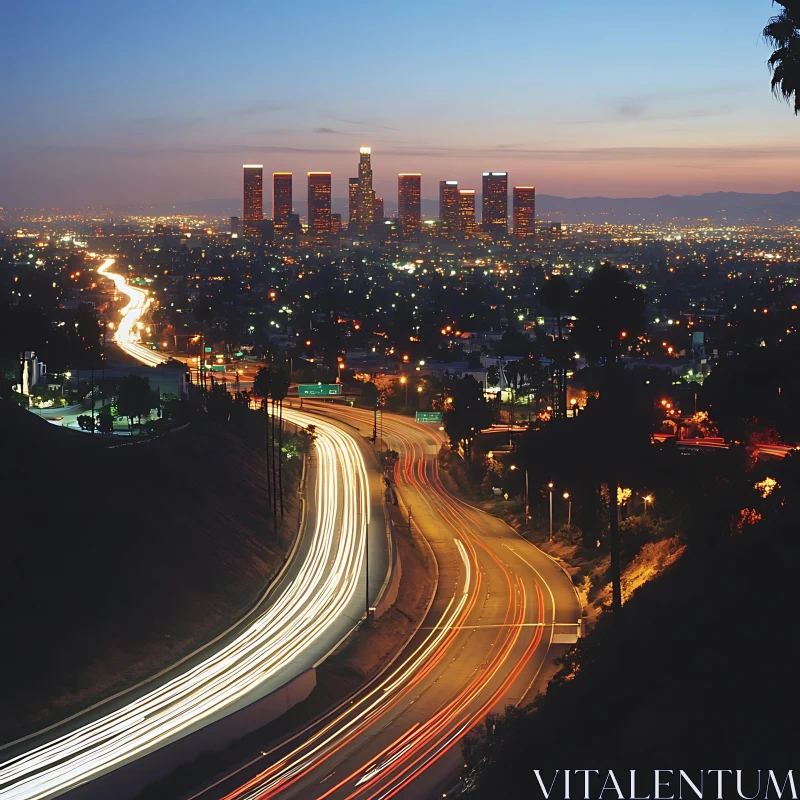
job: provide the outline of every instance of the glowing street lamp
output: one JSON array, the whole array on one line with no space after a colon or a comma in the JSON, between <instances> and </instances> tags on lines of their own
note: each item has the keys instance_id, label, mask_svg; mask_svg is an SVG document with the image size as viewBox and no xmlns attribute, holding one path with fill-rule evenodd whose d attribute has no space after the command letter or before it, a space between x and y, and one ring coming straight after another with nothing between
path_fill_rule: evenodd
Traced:
<instances>
[{"instance_id":1,"label":"glowing street lamp","mask_svg":"<svg viewBox=\"0 0 800 800\"><path fill-rule=\"evenodd\" d=\"M408 382L407 377L403 376L400 378L400 382L403 386L404 384L405 392L405 404L407 407L408 403Z\"/></svg>"},{"instance_id":2,"label":"glowing street lamp","mask_svg":"<svg viewBox=\"0 0 800 800\"><path fill-rule=\"evenodd\" d=\"M527 520L529 516L529 475L527 467L525 470L525 516ZM516 470L518 469L516 465L510 465L510 470Z\"/></svg>"},{"instance_id":3,"label":"glowing street lamp","mask_svg":"<svg viewBox=\"0 0 800 800\"><path fill-rule=\"evenodd\" d=\"M648 508L648 504L652 504L654 499L652 495L649 494L642 497L644 504L644 514L646 517Z\"/></svg>"},{"instance_id":4,"label":"glowing street lamp","mask_svg":"<svg viewBox=\"0 0 800 800\"><path fill-rule=\"evenodd\" d=\"M571 496L569 492L563 492L563 499L568 502L568 527L572 526L571 525L571 511L572 503Z\"/></svg>"},{"instance_id":5,"label":"glowing street lamp","mask_svg":"<svg viewBox=\"0 0 800 800\"><path fill-rule=\"evenodd\" d=\"M554 484L552 481L548 483L549 495L549 539L552 543L553 539L553 492Z\"/></svg>"}]
</instances>

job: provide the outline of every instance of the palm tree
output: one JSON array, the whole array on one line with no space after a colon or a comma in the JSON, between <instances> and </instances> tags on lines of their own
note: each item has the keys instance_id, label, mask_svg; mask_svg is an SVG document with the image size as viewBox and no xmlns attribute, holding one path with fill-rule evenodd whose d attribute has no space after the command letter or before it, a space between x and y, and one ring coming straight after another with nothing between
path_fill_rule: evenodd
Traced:
<instances>
[{"instance_id":1,"label":"palm tree","mask_svg":"<svg viewBox=\"0 0 800 800\"><path fill-rule=\"evenodd\" d=\"M563 362L563 341L562 316L567 311L572 299L572 291L567 279L559 275L550 275L540 288L539 293L541 301L550 311L557 321L558 339L558 346L554 347L553 360L555 387L553 403L557 416L566 417L566 367Z\"/></svg>"},{"instance_id":2,"label":"palm tree","mask_svg":"<svg viewBox=\"0 0 800 800\"><path fill-rule=\"evenodd\" d=\"M772 74L771 86L774 94L782 98L788 103L793 103L794 111L796 115L800 112L800 0L773 0L774 3L782 7L781 13L771 18L763 31L764 38L775 49L768 61L769 67Z\"/></svg>"},{"instance_id":3,"label":"palm tree","mask_svg":"<svg viewBox=\"0 0 800 800\"><path fill-rule=\"evenodd\" d=\"M288 392L290 381L288 371L286 367L281 367L273 376L270 394L273 401L273 404L277 403L279 411L278 459L278 496L280 500L280 507L281 519L284 519L284 512L282 478L282 466L283 462L282 445L283 421L283 402ZM273 441L274 439L274 405L273 406Z\"/></svg>"},{"instance_id":4,"label":"palm tree","mask_svg":"<svg viewBox=\"0 0 800 800\"><path fill-rule=\"evenodd\" d=\"M597 266L584 283L576 300L577 321L573 335L577 346L590 362L605 364L607 380L606 384L607 400L604 404L608 414L607 437L607 478L609 498L609 535L612 581L612 606L617 615L621 609L621 576L617 495L619 465L614 440L617 423L616 415L618 406L617 389L618 359L625 347L645 330L645 296L638 288L629 282L621 269L608 263Z\"/></svg>"},{"instance_id":5,"label":"palm tree","mask_svg":"<svg viewBox=\"0 0 800 800\"><path fill-rule=\"evenodd\" d=\"M256 374L253 384L253 390L262 400L262 408L266 415L267 446L266 469L266 474L268 494L268 501L270 505L274 510L274 504L271 473L271 468L270 466L274 448L274 439L270 434L270 420L268 414L268 398L270 397L272 385L272 374L269 367L261 367ZM273 513L273 522L275 525L274 511Z\"/></svg>"},{"instance_id":6,"label":"palm tree","mask_svg":"<svg viewBox=\"0 0 800 800\"><path fill-rule=\"evenodd\" d=\"M201 341L199 365L199 374L201 381L203 392L206 388L205 371L204 365L205 361L205 334L206 326L210 324L213 319L214 313L210 304L206 301L201 301L194 313L196 320L200 323L201 329Z\"/></svg>"}]
</instances>

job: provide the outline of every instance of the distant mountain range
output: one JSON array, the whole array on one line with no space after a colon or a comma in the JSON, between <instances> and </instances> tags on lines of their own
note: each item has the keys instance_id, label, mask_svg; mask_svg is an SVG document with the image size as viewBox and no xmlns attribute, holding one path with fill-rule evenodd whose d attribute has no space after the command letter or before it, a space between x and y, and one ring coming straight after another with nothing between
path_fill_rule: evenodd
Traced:
<instances>
[{"instance_id":1,"label":"distant mountain range","mask_svg":"<svg viewBox=\"0 0 800 800\"><path fill-rule=\"evenodd\" d=\"M651 198L609 198L601 197L567 198L543 194L537 197L537 218L541 220L576 222L654 223L671 221L684 222L706 219L716 223L747 224L800 224L800 192L791 191L777 194L722 192L680 196L665 195ZM239 215L241 206L240 198L218 198L205 200L178 202L171 208L157 208L160 213L183 213L196 215L225 217ZM438 199L422 199L422 216L429 219L438 217ZM348 211L348 200L344 198L333 198L332 208L346 219ZM306 203L298 198L294 208L303 217L306 213ZM386 214L396 213L396 204L386 198ZM134 209L119 207L111 210L129 214ZM480 197L476 203L480 209Z\"/></svg>"}]
</instances>

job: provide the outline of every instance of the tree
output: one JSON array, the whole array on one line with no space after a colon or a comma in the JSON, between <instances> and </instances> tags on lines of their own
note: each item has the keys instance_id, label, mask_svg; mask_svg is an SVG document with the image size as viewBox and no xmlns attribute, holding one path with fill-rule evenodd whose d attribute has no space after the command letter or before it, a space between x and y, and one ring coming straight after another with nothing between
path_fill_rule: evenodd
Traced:
<instances>
[{"instance_id":1,"label":"tree","mask_svg":"<svg viewBox=\"0 0 800 800\"><path fill-rule=\"evenodd\" d=\"M800 112L800 2L796 0L774 0L774 3L782 7L781 13L771 18L763 31L764 38L775 50L767 61L772 75L771 84L773 94L792 104L796 115Z\"/></svg>"},{"instance_id":2,"label":"tree","mask_svg":"<svg viewBox=\"0 0 800 800\"><path fill-rule=\"evenodd\" d=\"M283 490L282 483L283 461L282 455L283 451L283 403L290 387L290 380L288 368L284 366L277 370L273 375L271 384L270 395L273 402L273 443L274 437L275 404L277 403L279 419L278 448L278 492L280 507L281 519L284 518Z\"/></svg>"},{"instance_id":3,"label":"tree","mask_svg":"<svg viewBox=\"0 0 800 800\"><path fill-rule=\"evenodd\" d=\"M77 418L78 425L82 430L89 431L93 432L95 428L95 421L93 417L89 415L79 415Z\"/></svg>"},{"instance_id":4,"label":"tree","mask_svg":"<svg viewBox=\"0 0 800 800\"><path fill-rule=\"evenodd\" d=\"M540 287L539 294L541 301L556 319L558 335L558 345L554 350L553 362L555 383L553 395L553 404L557 416L566 417L566 374L567 368L564 362L564 343L562 323L562 316L568 310L572 296L572 291L568 281L563 276L551 275Z\"/></svg>"},{"instance_id":5,"label":"tree","mask_svg":"<svg viewBox=\"0 0 800 800\"><path fill-rule=\"evenodd\" d=\"M113 416L109 406L102 406L98 414L97 421L97 430L102 434L109 434L113 433Z\"/></svg>"},{"instance_id":6,"label":"tree","mask_svg":"<svg viewBox=\"0 0 800 800\"><path fill-rule=\"evenodd\" d=\"M272 486L274 479L272 475L271 463L273 458L274 440L270 430L270 423L268 403L272 388L272 373L269 367L261 367L256 374L253 384L253 392L260 397L262 402L262 409L265 414L267 439L266 478L269 504L273 511L273 526L276 524L274 512L274 494Z\"/></svg>"},{"instance_id":7,"label":"tree","mask_svg":"<svg viewBox=\"0 0 800 800\"><path fill-rule=\"evenodd\" d=\"M201 300L194 312L195 319L200 323L201 331L201 340L199 366L199 372L203 391L206 387L205 374L205 345L206 329L210 324L214 316L214 312L210 303L205 300Z\"/></svg>"},{"instance_id":8,"label":"tree","mask_svg":"<svg viewBox=\"0 0 800 800\"><path fill-rule=\"evenodd\" d=\"M449 388L452 394L452 402L445 405L447 410L444 416L445 427L452 444L456 446L463 442L465 446L467 461L471 460L471 443L481 430L491 424L491 412L485 399L483 385L475 380L470 374L461 378L455 378L450 381Z\"/></svg>"},{"instance_id":9,"label":"tree","mask_svg":"<svg viewBox=\"0 0 800 800\"><path fill-rule=\"evenodd\" d=\"M155 405L152 391L151 391L148 378L134 375L130 375L119 380L119 392L117 407L119 415L129 418L129 429L132 425L135 417L141 422L141 417L148 414Z\"/></svg>"},{"instance_id":10,"label":"tree","mask_svg":"<svg viewBox=\"0 0 800 800\"><path fill-rule=\"evenodd\" d=\"M577 320L573 335L576 345L589 361L605 364L606 382L601 398L607 422L606 429L607 480L609 491L609 541L610 545L613 609L618 614L622 606L619 534L619 522L613 500L619 483L619 460L615 442L618 425L618 358L622 351L645 330L645 296L638 288L629 282L621 269L608 264L597 266L583 284L576 301Z\"/></svg>"}]
</instances>

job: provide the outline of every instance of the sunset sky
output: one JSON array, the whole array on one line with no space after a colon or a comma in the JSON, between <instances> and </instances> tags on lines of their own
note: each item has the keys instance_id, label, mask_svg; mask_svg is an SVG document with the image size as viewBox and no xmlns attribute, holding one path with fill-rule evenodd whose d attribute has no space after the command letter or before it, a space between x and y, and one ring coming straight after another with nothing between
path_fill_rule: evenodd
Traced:
<instances>
[{"instance_id":1,"label":"sunset sky","mask_svg":"<svg viewBox=\"0 0 800 800\"><path fill-rule=\"evenodd\" d=\"M50 207L173 202L238 196L242 162L264 163L265 171L295 171L295 194L302 196L306 170L332 170L335 196L346 197L348 177L356 173L358 145L372 145L376 191L394 197L398 171L423 172L423 197L436 197L438 179L452 178L477 189L482 170L509 171L511 184L536 184L538 193L571 196L647 196L725 190L772 192L800 189L800 119L769 94L768 48L759 33L774 9L769 0L674 0L670 2L514 0L406 0L402 3L259 0L255 2L112 2L41 0L6 5L0 43L2 125L0 129L0 205Z\"/></svg>"}]
</instances>

